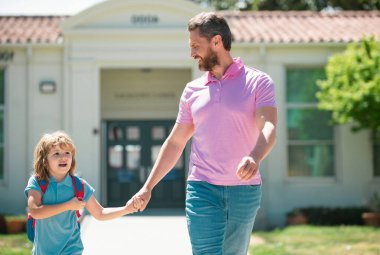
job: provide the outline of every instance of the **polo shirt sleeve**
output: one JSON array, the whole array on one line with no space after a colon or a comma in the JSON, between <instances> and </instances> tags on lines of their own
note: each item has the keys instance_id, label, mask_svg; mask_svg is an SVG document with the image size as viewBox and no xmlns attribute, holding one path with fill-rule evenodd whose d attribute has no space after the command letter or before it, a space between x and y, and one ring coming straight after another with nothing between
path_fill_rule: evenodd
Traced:
<instances>
[{"instance_id":1,"label":"polo shirt sleeve","mask_svg":"<svg viewBox=\"0 0 380 255\"><path fill-rule=\"evenodd\" d=\"M84 182L84 196L83 200L86 202L88 202L88 201L95 191L95 190L85 179Z\"/></svg>"},{"instance_id":2,"label":"polo shirt sleeve","mask_svg":"<svg viewBox=\"0 0 380 255\"><path fill-rule=\"evenodd\" d=\"M262 75L259 80L256 92L256 108L267 107L276 107L275 92L275 87L272 79L266 74L262 74Z\"/></svg>"},{"instance_id":3,"label":"polo shirt sleeve","mask_svg":"<svg viewBox=\"0 0 380 255\"><path fill-rule=\"evenodd\" d=\"M42 192L40 188L36 177L34 175L30 177L27 184L26 188L24 189L24 193L27 198L28 198L28 193L30 189L31 191L31 189L39 191L41 194Z\"/></svg>"},{"instance_id":4,"label":"polo shirt sleeve","mask_svg":"<svg viewBox=\"0 0 380 255\"><path fill-rule=\"evenodd\" d=\"M176 123L183 124L192 124L193 122L193 116L192 118L191 110L189 104L189 99L191 95L192 91L191 90L187 85L183 92L179 103L179 111L177 116Z\"/></svg>"}]
</instances>

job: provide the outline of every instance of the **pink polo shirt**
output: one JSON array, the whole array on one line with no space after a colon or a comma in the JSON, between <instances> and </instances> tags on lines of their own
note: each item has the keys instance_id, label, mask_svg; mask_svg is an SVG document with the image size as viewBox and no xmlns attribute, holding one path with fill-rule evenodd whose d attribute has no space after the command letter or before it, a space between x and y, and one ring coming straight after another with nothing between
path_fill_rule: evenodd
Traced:
<instances>
[{"instance_id":1,"label":"pink polo shirt","mask_svg":"<svg viewBox=\"0 0 380 255\"><path fill-rule=\"evenodd\" d=\"M194 124L195 130L192 141L188 180L195 181L205 181L217 185L254 185L262 183L260 173L248 182L241 182L236 174L237 167L242 158L250 153L255 146L259 133L254 119L256 108L269 106L276 107L273 80L267 75L261 71L245 66L238 57L226 71L223 77L219 80L212 76L211 72L207 72L201 77L187 84L180 101L179 110L176 122L180 124Z\"/></svg>"}]
</instances>

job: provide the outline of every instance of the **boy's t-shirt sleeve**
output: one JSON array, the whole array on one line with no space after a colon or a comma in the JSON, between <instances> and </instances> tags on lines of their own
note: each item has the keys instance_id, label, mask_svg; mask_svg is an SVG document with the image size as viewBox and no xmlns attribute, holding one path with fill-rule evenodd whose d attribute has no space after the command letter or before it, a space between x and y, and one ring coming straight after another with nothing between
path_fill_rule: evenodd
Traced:
<instances>
[{"instance_id":1,"label":"boy's t-shirt sleeve","mask_svg":"<svg viewBox=\"0 0 380 255\"><path fill-rule=\"evenodd\" d=\"M36 177L35 176L31 176L28 181L26 188L24 189L24 193L27 198L28 198L28 193L30 189L31 191L31 189L39 191L41 194L42 192L39 185Z\"/></svg>"},{"instance_id":2,"label":"boy's t-shirt sleeve","mask_svg":"<svg viewBox=\"0 0 380 255\"><path fill-rule=\"evenodd\" d=\"M84 196L83 200L86 202L88 202L88 201L95 191L95 190L87 181L83 179L84 181Z\"/></svg>"}]
</instances>

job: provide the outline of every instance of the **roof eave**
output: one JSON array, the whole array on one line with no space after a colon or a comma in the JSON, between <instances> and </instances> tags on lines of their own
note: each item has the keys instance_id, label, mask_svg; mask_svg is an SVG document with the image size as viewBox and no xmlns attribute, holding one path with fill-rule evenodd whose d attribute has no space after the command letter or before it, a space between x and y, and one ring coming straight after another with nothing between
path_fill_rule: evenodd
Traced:
<instances>
[{"instance_id":1,"label":"roof eave","mask_svg":"<svg viewBox=\"0 0 380 255\"><path fill-rule=\"evenodd\" d=\"M0 47L18 48L32 47L36 47L55 48L61 48L63 47L63 43L61 42L59 43L0 43Z\"/></svg>"},{"instance_id":2,"label":"roof eave","mask_svg":"<svg viewBox=\"0 0 380 255\"><path fill-rule=\"evenodd\" d=\"M355 42L353 41L351 42L234 42L233 45L246 48L244 47L250 47L254 46L259 47L265 46L284 47L297 47L301 46L306 47L313 47L318 46L318 47L322 46L327 47L343 47L350 43Z\"/></svg>"}]
</instances>

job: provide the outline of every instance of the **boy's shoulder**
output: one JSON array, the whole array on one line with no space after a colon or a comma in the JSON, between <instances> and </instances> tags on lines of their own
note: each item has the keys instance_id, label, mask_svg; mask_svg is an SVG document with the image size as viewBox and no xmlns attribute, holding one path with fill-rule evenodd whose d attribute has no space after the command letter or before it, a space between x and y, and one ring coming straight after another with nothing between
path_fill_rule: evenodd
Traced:
<instances>
[{"instance_id":1,"label":"boy's shoulder","mask_svg":"<svg viewBox=\"0 0 380 255\"><path fill-rule=\"evenodd\" d=\"M82 177L75 175L74 174L75 184L77 189L83 189L83 199L84 201L88 201L95 191L95 189Z\"/></svg>"},{"instance_id":2,"label":"boy's shoulder","mask_svg":"<svg viewBox=\"0 0 380 255\"><path fill-rule=\"evenodd\" d=\"M39 178L35 175L34 174L30 176L28 182L28 186L41 186L39 185L40 183Z\"/></svg>"},{"instance_id":3,"label":"boy's shoulder","mask_svg":"<svg viewBox=\"0 0 380 255\"><path fill-rule=\"evenodd\" d=\"M71 175L71 178L74 178L76 180L83 181L85 180L81 177L77 175Z\"/></svg>"},{"instance_id":4,"label":"boy's shoulder","mask_svg":"<svg viewBox=\"0 0 380 255\"><path fill-rule=\"evenodd\" d=\"M29 178L28 182L33 181L37 182L37 180L38 180L36 175L34 174L32 174Z\"/></svg>"},{"instance_id":5,"label":"boy's shoulder","mask_svg":"<svg viewBox=\"0 0 380 255\"><path fill-rule=\"evenodd\" d=\"M73 184L76 183L74 184L79 185L90 186L88 182L82 177L77 175L73 175L69 177L71 178Z\"/></svg>"},{"instance_id":6,"label":"boy's shoulder","mask_svg":"<svg viewBox=\"0 0 380 255\"><path fill-rule=\"evenodd\" d=\"M31 175L29 178L27 185L24 191L24 192L27 198L29 190L35 190L39 192L44 193L44 189L46 191L48 184L40 185L40 182L38 181L38 177L34 175Z\"/></svg>"}]
</instances>

